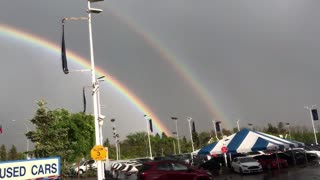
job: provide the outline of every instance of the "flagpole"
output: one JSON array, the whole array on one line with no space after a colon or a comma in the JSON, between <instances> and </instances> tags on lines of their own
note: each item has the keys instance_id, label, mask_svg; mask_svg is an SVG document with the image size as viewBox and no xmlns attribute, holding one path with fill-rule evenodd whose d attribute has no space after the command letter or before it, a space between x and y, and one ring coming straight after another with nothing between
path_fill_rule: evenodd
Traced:
<instances>
[{"instance_id":1,"label":"flagpole","mask_svg":"<svg viewBox=\"0 0 320 180\"><path fill-rule=\"evenodd\" d=\"M149 150L150 158L153 159L152 152L151 143L150 138L149 123L149 117L146 115L143 116L145 117L147 124L146 122L147 126L147 132L148 136Z\"/></svg>"},{"instance_id":2,"label":"flagpole","mask_svg":"<svg viewBox=\"0 0 320 180\"><path fill-rule=\"evenodd\" d=\"M310 109L308 106L305 106L304 108L309 110L309 112L312 124L313 132L314 132L315 144L318 145L317 136L316 137L316 132L314 124L314 121L312 113L312 110L315 106L316 108L316 105L312 105Z\"/></svg>"},{"instance_id":3,"label":"flagpole","mask_svg":"<svg viewBox=\"0 0 320 180\"><path fill-rule=\"evenodd\" d=\"M192 148L192 152L196 151L194 150L194 146L192 134L191 126L191 122L192 118L190 116L188 119L189 125L190 135Z\"/></svg>"},{"instance_id":4,"label":"flagpole","mask_svg":"<svg viewBox=\"0 0 320 180\"><path fill-rule=\"evenodd\" d=\"M214 128L215 136L218 141L219 141L219 139L217 135L216 126L216 121L214 120L212 120Z\"/></svg>"}]
</instances>

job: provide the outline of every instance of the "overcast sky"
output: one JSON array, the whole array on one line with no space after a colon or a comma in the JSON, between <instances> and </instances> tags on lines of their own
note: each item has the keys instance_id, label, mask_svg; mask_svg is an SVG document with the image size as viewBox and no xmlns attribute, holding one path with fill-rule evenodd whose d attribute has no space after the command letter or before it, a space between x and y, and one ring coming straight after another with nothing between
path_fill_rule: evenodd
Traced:
<instances>
[{"instance_id":1,"label":"overcast sky","mask_svg":"<svg viewBox=\"0 0 320 180\"><path fill-rule=\"evenodd\" d=\"M247 127L249 122L255 126L262 127L270 123L286 122L311 128L310 116L304 107L320 103L319 90L320 64L319 11L320 1L301 0L226 0L222 1L166 0L157 1L141 0L109 0L92 5L105 11L101 14L93 16L93 33L96 65L120 81L160 118L164 125L171 131L176 131L170 118L176 115L179 119L179 132L189 138L187 117L193 118L199 131L211 131L213 119L222 121L222 126L230 129L236 126L235 120L240 119L241 127ZM32 125L29 121L33 116L36 109L35 100L46 99L51 109L65 108L73 112L80 112L82 108L82 86L91 84L90 73L73 73L66 75L62 73L60 54L56 54L45 49L8 36L0 31L0 50L1 54L0 79L1 84L0 119L5 132L0 136L0 144L16 145L20 151L26 149L25 124L32 130ZM61 18L86 16L86 0L57 0L51 1L27 0L0 0L0 25L7 25L51 41L59 45L61 40ZM128 133L146 130L146 122L143 118L144 113L124 96L107 83L102 83L101 94L102 112L107 118L104 128L104 135L111 140L111 125L108 119L115 118L120 135L123 139ZM89 59L88 27L87 22L67 22L66 29L67 49ZM73 63L69 62L70 69L78 67ZM88 107L93 103L88 96Z\"/></svg>"}]
</instances>

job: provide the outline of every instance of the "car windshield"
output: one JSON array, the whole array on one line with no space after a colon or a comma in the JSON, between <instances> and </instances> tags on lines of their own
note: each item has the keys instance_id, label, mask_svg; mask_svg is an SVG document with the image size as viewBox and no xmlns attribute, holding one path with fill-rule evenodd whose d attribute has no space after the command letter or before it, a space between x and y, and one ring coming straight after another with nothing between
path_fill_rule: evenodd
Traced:
<instances>
[{"instance_id":1,"label":"car windshield","mask_svg":"<svg viewBox=\"0 0 320 180\"><path fill-rule=\"evenodd\" d=\"M256 160L252 158L241 158L238 160L242 163L251 162L256 162Z\"/></svg>"}]
</instances>

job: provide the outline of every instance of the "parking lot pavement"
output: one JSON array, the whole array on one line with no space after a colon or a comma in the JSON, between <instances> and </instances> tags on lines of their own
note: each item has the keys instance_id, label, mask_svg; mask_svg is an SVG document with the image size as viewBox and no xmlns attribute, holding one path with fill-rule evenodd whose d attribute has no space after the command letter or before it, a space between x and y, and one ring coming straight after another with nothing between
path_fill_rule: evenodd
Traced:
<instances>
[{"instance_id":1,"label":"parking lot pavement","mask_svg":"<svg viewBox=\"0 0 320 180\"><path fill-rule=\"evenodd\" d=\"M301 166L293 167L277 170L267 170L262 173L256 174L241 175L237 173L233 172L232 172L228 169L224 169L221 175L217 176L214 177L215 180L320 180L320 167L319 163L315 163L311 164L311 163L307 165L309 166Z\"/></svg>"},{"instance_id":2,"label":"parking lot pavement","mask_svg":"<svg viewBox=\"0 0 320 180\"><path fill-rule=\"evenodd\" d=\"M267 171L267 170L262 173L256 174L241 175L237 173L231 171L230 169L226 168L222 170L220 175L214 176L214 180L320 180L320 167L319 162L312 162L314 163L310 163L306 166L299 166L293 167L277 170ZM136 180L136 176L134 175L129 176L121 175L120 175L118 179L121 180ZM92 180L96 180L96 178L80 178L83 179ZM78 178L76 178L70 178L70 180L74 180ZM110 180L113 178L108 178L106 179Z\"/></svg>"}]
</instances>

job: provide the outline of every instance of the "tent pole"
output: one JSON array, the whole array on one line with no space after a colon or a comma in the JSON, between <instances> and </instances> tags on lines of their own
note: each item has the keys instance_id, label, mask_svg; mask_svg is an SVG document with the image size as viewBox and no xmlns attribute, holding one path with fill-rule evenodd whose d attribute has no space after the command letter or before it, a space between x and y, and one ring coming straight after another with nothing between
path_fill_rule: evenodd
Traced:
<instances>
[{"instance_id":1,"label":"tent pole","mask_svg":"<svg viewBox=\"0 0 320 180\"><path fill-rule=\"evenodd\" d=\"M227 161L227 157L226 153L224 153L225 165L227 168L228 166Z\"/></svg>"}]
</instances>

